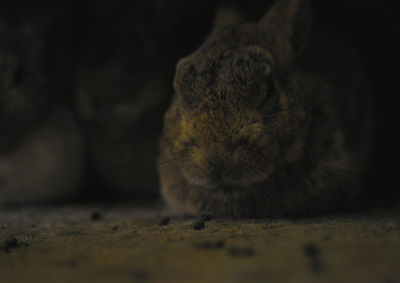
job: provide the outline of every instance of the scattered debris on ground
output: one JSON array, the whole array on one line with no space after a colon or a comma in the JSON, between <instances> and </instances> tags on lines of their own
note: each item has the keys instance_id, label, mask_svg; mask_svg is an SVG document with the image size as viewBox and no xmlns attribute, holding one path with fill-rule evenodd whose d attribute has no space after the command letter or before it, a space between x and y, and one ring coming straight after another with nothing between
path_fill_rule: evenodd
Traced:
<instances>
[{"instance_id":1,"label":"scattered debris on ground","mask_svg":"<svg viewBox=\"0 0 400 283\"><path fill-rule=\"evenodd\" d=\"M158 223L159 226L164 226L168 225L170 221L170 217L162 217Z\"/></svg>"},{"instance_id":2,"label":"scattered debris on ground","mask_svg":"<svg viewBox=\"0 0 400 283\"><path fill-rule=\"evenodd\" d=\"M322 271L323 267L321 253L319 247L314 243L310 242L310 243L305 244L303 248L304 254L309 258L310 262L310 270L313 272L317 273Z\"/></svg>"},{"instance_id":3,"label":"scattered debris on ground","mask_svg":"<svg viewBox=\"0 0 400 283\"><path fill-rule=\"evenodd\" d=\"M192 225L193 229L196 230L201 230L205 228L205 222L201 220L197 220L193 222Z\"/></svg>"},{"instance_id":4,"label":"scattered debris on ground","mask_svg":"<svg viewBox=\"0 0 400 283\"><path fill-rule=\"evenodd\" d=\"M101 220L102 216L99 212L95 211L93 212L92 212L90 217L92 221L97 221Z\"/></svg>"},{"instance_id":5,"label":"scattered debris on ground","mask_svg":"<svg viewBox=\"0 0 400 283\"><path fill-rule=\"evenodd\" d=\"M164 218L169 212L150 208L120 207L102 208L100 218L108 217L103 221L90 221L91 213L99 211L97 207L85 207L67 206L46 208L38 207L0 210L0 281L22 283L34 280L42 283L53 282L189 282L193 283L210 282L291 282L302 283L325 282L400 282L400 270L397 265L400 260L400 235L399 231L400 210L378 210L366 213L339 215L329 215L295 221L285 219L221 219L202 216Z\"/></svg>"}]
</instances>

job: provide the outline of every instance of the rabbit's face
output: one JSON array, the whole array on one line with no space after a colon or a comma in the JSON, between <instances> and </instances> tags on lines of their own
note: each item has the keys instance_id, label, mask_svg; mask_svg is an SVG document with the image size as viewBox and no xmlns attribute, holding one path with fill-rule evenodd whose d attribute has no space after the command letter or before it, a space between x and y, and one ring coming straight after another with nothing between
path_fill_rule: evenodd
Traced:
<instances>
[{"instance_id":1,"label":"rabbit's face","mask_svg":"<svg viewBox=\"0 0 400 283\"><path fill-rule=\"evenodd\" d=\"M44 80L43 69L40 65L40 61L43 43L36 33L33 27L29 24L25 25L11 27L0 23L0 130L1 128L0 136L3 144L5 138L10 139L18 138L19 134L24 132L36 118L37 114L41 112L39 105L43 105L44 97L43 91Z\"/></svg>"},{"instance_id":2,"label":"rabbit's face","mask_svg":"<svg viewBox=\"0 0 400 283\"><path fill-rule=\"evenodd\" d=\"M210 187L216 187L233 186L244 187L264 181L271 175L283 150L280 145L282 137L288 136L288 108L286 96L279 86L275 78L273 68L273 59L269 52L260 46L244 46L227 49L220 52L213 52L206 56L196 53L184 59L178 64L175 82L175 88L177 92L177 103L181 119L179 136L173 144L173 151L178 161L178 165L183 174L189 182L195 185Z\"/></svg>"}]
</instances>

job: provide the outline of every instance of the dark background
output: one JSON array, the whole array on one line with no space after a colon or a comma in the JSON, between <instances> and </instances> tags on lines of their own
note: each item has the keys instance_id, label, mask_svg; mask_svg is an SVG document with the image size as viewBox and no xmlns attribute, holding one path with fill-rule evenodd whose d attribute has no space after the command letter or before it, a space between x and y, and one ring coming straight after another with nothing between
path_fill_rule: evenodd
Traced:
<instances>
[{"instance_id":1,"label":"dark background","mask_svg":"<svg viewBox=\"0 0 400 283\"><path fill-rule=\"evenodd\" d=\"M52 38L53 52L57 54L49 65L51 70L60 74L60 82L63 87L65 96L72 95L74 88L74 73L82 59L86 56L95 42L95 37L98 32L98 27L108 27L112 30L114 24L124 19L130 19L143 26L143 30L151 30L156 43L161 49L167 71L172 83L174 65L179 58L192 52L202 43L212 27L215 8L224 1L186 1L182 0L158 1L133 1L129 2L109 1L94 1L3 1L0 5L0 17L16 21L29 17L35 20L42 20L49 16L56 19L52 27L53 40ZM399 57L400 47L398 42L400 31L399 16L396 7L396 1L356 0L333 0L319 1L312 1L316 15L316 24L323 24L339 31L359 50L368 75L374 98L377 120L373 164L368 180L367 199L388 202L400 198L398 164L400 160L398 116L400 112L399 98L400 92L398 80ZM259 1L255 0L241 1L227 1L241 10L249 20L255 20L264 14L271 1ZM72 99L65 102L73 104ZM136 36L127 33L127 37Z\"/></svg>"}]
</instances>

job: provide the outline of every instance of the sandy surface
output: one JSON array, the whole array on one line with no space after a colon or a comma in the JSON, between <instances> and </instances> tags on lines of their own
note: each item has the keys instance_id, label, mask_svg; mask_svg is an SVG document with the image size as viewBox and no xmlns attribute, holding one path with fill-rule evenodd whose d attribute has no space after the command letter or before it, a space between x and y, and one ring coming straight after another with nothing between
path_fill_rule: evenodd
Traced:
<instances>
[{"instance_id":1,"label":"sandy surface","mask_svg":"<svg viewBox=\"0 0 400 283\"><path fill-rule=\"evenodd\" d=\"M0 282L387 282L400 282L400 209L379 209L344 215L331 215L300 220L271 219L253 220L211 219L194 225L195 219L170 217L170 221L161 218L169 214L161 208L154 207L150 208L127 206L111 207L87 205L83 206L31 207L4 209L0 210Z\"/></svg>"}]
</instances>

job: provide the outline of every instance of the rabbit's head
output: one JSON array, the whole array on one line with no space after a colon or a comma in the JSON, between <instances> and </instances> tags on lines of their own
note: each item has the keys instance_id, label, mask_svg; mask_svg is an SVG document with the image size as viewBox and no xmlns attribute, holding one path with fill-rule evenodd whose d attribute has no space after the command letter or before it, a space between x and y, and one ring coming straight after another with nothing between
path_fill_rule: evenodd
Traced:
<instances>
[{"instance_id":1,"label":"rabbit's head","mask_svg":"<svg viewBox=\"0 0 400 283\"><path fill-rule=\"evenodd\" d=\"M307 131L308 115L306 109L307 89L297 77L293 64L306 43L310 27L308 4L299 0L279 0L258 24L244 24L240 17L227 9L220 10L215 24L215 28L208 40L196 52L185 58L181 59L177 66L174 86L177 94L165 121L165 133L171 147L170 151L172 157L189 183L203 187L245 187L265 181L274 171L277 165L295 160L301 153Z\"/></svg>"}]
</instances>

